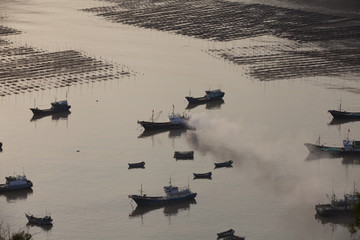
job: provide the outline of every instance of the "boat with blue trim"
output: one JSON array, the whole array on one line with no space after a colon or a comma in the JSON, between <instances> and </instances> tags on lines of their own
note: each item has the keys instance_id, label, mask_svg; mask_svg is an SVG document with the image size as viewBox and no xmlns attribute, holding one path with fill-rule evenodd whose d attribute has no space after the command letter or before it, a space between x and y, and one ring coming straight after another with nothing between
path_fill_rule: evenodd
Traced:
<instances>
[{"instance_id":1,"label":"boat with blue trim","mask_svg":"<svg viewBox=\"0 0 360 240\"><path fill-rule=\"evenodd\" d=\"M3 193L12 191L28 189L32 187L33 185L33 183L29 180L27 179L25 175L19 175L15 176L16 175L12 176L6 177L5 176L6 182L5 184L0 184L0 193Z\"/></svg>"},{"instance_id":2,"label":"boat with blue trim","mask_svg":"<svg viewBox=\"0 0 360 240\"><path fill-rule=\"evenodd\" d=\"M166 195L164 196L146 196L148 195L142 193L142 189L141 188L140 195L129 195L129 199L130 198L135 201L138 206L145 206L162 205L180 202L185 200L194 199L197 195L197 193L192 192L189 187L181 188L174 186L173 187L170 180L169 185L170 186L165 186L164 189Z\"/></svg>"},{"instance_id":3,"label":"boat with blue trim","mask_svg":"<svg viewBox=\"0 0 360 240\"><path fill-rule=\"evenodd\" d=\"M51 108L47 109L39 109L38 107L34 108L30 108L34 115L49 115L54 113L63 112L70 111L68 110L72 107L69 105L67 100L63 100L61 101L56 101L51 103Z\"/></svg>"},{"instance_id":4,"label":"boat with blue trim","mask_svg":"<svg viewBox=\"0 0 360 240\"><path fill-rule=\"evenodd\" d=\"M189 120L189 116L185 115L187 114L182 114L174 113L174 111L170 114L168 115L169 121L165 122L156 122L161 113L161 110L155 118L154 117L154 111L152 114L152 118L148 121L138 121L137 123L141 125L145 130L165 130L180 129L184 129L188 128L187 120Z\"/></svg>"},{"instance_id":5,"label":"boat with blue trim","mask_svg":"<svg viewBox=\"0 0 360 240\"><path fill-rule=\"evenodd\" d=\"M185 97L191 105L192 104L198 104L205 103L210 101L219 100L223 98L225 94L225 93L220 90L221 89L217 89L215 90L211 90L205 91L206 95L202 97L193 97L189 96Z\"/></svg>"}]
</instances>

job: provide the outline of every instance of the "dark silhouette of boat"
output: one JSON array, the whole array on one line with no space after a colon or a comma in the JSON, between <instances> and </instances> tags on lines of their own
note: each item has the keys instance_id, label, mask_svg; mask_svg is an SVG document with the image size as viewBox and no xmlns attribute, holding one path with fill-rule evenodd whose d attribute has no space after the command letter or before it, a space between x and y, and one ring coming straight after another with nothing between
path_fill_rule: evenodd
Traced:
<instances>
[{"instance_id":1,"label":"dark silhouette of boat","mask_svg":"<svg viewBox=\"0 0 360 240\"><path fill-rule=\"evenodd\" d=\"M35 217L31 214L27 214L25 213L26 218L27 218L29 223L31 224L38 225L52 225L53 220L50 215L46 215L45 217Z\"/></svg>"},{"instance_id":2,"label":"dark silhouette of boat","mask_svg":"<svg viewBox=\"0 0 360 240\"><path fill-rule=\"evenodd\" d=\"M40 109L36 107L37 108L30 108L34 115L48 115L60 112L68 111L71 107L68 103L67 100L64 100L60 101L56 101L51 103L51 108L47 109Z\"/></svg>"},{"instance_id":3,"label":"dark silhouette of boat","mask_svg":"<svg viewBox=\"0 0 360 240\"><path fill-rule=\"evenodd\" d=\"M360 156L360 141L351 140L347 139L343 140L343 147L335 147L325 146L320 144L320 138L319 138L316 143L317 144L307 143L303 144L307 147L311 154L316 155L330 155L338 157L349 156Z\"/></svg>"},{"instance_id":4,"label":"dark silhouette of boat","mask_svg":"<svg viewBox=\"0 0 360 240\"><path fill-rule=\"evenodd\" d=\"M352 194L344 194L344 199L337 199L334 193L330 199L330 203L326 204L317 204L315 207L316 213L323 217L325 217L343 215L353 214L354 212L354 208L355 204L359 203L360 199L358 198L358 194L359 194L356 190L354 185L354 190Z\"/></svg>"},{"instance_id":5,"label":"dark silhouette of boat","mask_svg":"<svg viewBox=\"0 0 360 240\"><path fill-rule=\"evenodd\" d=\"M134 168L145 168L145 162L141 161L143 162L133 163L128 163L129 167L129 169Z\"/></svg>"},{"instance_id":6,"label":"dark silhouette of boat","mask_svg":"<svg viewBox=\"0 0 360 240\"><path fill-rule=\"evenodd\" d=\"M194 179L201 178L211 179L212 175L212 172L209 172L205 173L193 173L194 177Z\"/></svg>"},{"instance_id":7,"label":"dark silhouette of boat","mask_svg":"<svg viewBox=\"0 0 360 240\"><path fill-rule=\"evenodd\" d=\"M331 110L327 111L333 116L333 118L337 119L341 119L356 120L360 120L360 112L352 112L337 110Z\"/></svg>"},{"instance_id":8,"label":"dark silhouette of boat","mask_svg":"<svg viewBox=\"0 0 360 240\"><path fill-rule=\"evenodd\" d=\"M235 232L233 229L229 229L229 230L223 232L217 233L218 238L223 238L233 236Z\"/></svg>"},{"instance_id":9,"label":"dark silhouette of boat","mask_svg":"<svg viewBox=\"0 0 360 240\"><path fill-rule=\"evenodd\" d=\"M146 130L161 130L182 129L186 129L188 125L187 126L187 121L189 118L187 115L183 114L183 115L175 113L174 114L174 110L168 117L170 121L164 122L156 122L157 119L159 115L155 118L154 117L154 112L152 115L151 119L148 121L138 121L138 125L139 124ZM161 113L162 112L158 113L161 114Z\"/></svg>"},{"instance_id":10,"label":"dark silhouette of boat","mask_svg":"<svg viewBox=\"0 0 360 240\"><path fill-rule=\"evenodd\" d=\"M233 161L231 160L228 161L219 163L214 163L215 167L215 168L228 167L232 167L232 165Z\"/></svg>"},{"instance_id":11,"label":"dark silhouette of boat","mask_svg":"<svg viewBox=\"0 0 360 240\"><path fill-rule=\"evenodd\" d=\"M28 189L32 187L33 185L33 183L29 180L27 179L25 175L16 175L18 176L13 176L5 177L6 181L6 183L4 184L0 184L0 193L3 193L13 191Z\"/></svg>"},{"instance_id":12,"label":"dark silhouette of boat","mask_svg":"<svg viewBox=\"0 0 360 240\"><path fill-rule=\"evenodd\" d=\"M140 195L129 195L129 199L130 198L135 201L138 206L144 206L159 205L172 204L178 202L195 198L197 194L192 192L191 191L189 187L180 189L180 188L171 185L171 181L170 180L169 186L165 186L164 189L166 195L164 196L147 196L146 194L142 194L142 188Z\"/></svg>"},{"instance_id":13,"label":"dark silhouette of boat","mask_svg":"<svg viewBox=\"0 0 360 240\"><path fill-rule=\"evenodd\" d=\"M211 90L205 91L206 93L206 95L202 97L193 97L189 96L185 97L188 101L189 103L194 104L198 104L205 103L211 101L222 99L224 96L226 94L219 89L215 89L217 90Z\"/></svg>"},{"instance_id":14,"label":"dark silhouette of boat","mask_svg":"<svg viewBox=\"0 0 360 240\"><path fill-rule=\"evenodd\" d=\"M185 160L190 159L190 160L194 159L194 151L175 151L174 154L174 158L178 160L179 159L183 159Z\"/></svg>"}]
</instances>

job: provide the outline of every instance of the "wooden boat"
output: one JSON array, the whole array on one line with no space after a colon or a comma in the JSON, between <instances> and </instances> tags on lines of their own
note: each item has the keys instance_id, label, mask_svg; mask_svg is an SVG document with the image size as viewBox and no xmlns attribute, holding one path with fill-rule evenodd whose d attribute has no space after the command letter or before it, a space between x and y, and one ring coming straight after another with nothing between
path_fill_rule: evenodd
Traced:
<instances>
[{"instance_id":1,"label":"wooden boat","mask_svg":"<svg viewBox=\"0 0 360 240\"><path fill-rule=\"evenodd\" d=\"M224 96L226 94L219 89L215 89L217 90L211 90L205 91L206 93L206 95L202 97L193 97L189 96L185 97L188 101L189 103L194 104L198 104L205 103L210 101L222 99Z\"/></svg>"},{"instance_id":2,"label":"wooden boat","mask_svg":"<svg viewBox=\"0 0 360 240\"><path fill-rule=\"evenodd\" d=\"M129 199L130 198L135 201L138 206L146 206L163 205L175 203L180 202L186 200L193 199L196 197L197 193L195 193L191 192L189 187L180 189L180 188L171 185L171 180L169 186L165 186L164 189L166 195L164 196L146 196L148 195L142 193L142 188L140 194L141 195L129 195Z\"/></svg>"},{"instance_id":3,"label":"wooden boat","mask_svg":"<svg viewBox=\"0 0 360 240\"><path fill-rule=\"evenodd\" d=\"M141 161L143 162L133 163L128 163L130 169L131 168L144 168L145 164L145 162Z\"/></svg>"},{"instance_id":4,"label":"wooden boat","mask_svg":"<svg viewBox=\"0 0 360 240\"><path fill-rule=\"evenodd\" d=\"M235 231L233 229L229 229L229 230L223 232L217 233L218 238L224 238L234 236Z\"/></svg>"},{"instance_id":5,"label":"wooden boat","mask_svg":"<svg viewBox=\"0 0 360 240\"><path fill-rule=\"evenodd\" d=\"M30 108L34 115L49 115L55 113L67 111L71 108L70 104L69 106L67 100L62 100L64 101L56 101L51 103L51 108L47 109L40 109L36 107L37 108Z\"/></svg>"},{"instance_id":6,"label":"wooden boat","mask_svg":"<svg viewBox=\"0 0 360 240\"><path fill-rule=\"evenodd\" d=\"M232 165L233 161L231 160L228 161L219 163L213 163L215 164L215 168L226 167L232 167Z\"/></svg>"},{"instance_id":7,"label":"wooden boat","mask_svg":"<svg viewBox=\"0 0 360 240\"><path fill-rule=\"evenodd\" d=\"M27 214L25 212L25 215L28 220L30 224L39 225L52 225L52 222L53 220L50 215L46 215L45 217L34 217L33 215Z\"/></svg>"},{"instance_id":8,"label":"wooden boat","mask_svg":"<svg viewBox=\"0 0 360 240\"><path fill-rule=\"evenodd\" d=\"M168 117L170 121L164 122L156 122L156 121L161 113L161 111L155 119L154 116L154 112L152 115L151 119L148 121L138 121L138 125L139 124L146 130L160 130L181 129L186 129L187 127L187 121L189 118L187 115L183 114L183 115L175 113L174 114L174 110Z\"/></svg>"},{"instance_id":9,"label":"wooden boat","mask_svg":"<svg viewBox=\"0 0 360 240\"><path fill-rule=\"evenodd\" d=\"M196 178L211 178L212 176L212 172L208 172L206 173L193 173L195 179Z\"/></svg>"},{"instance_id":10,"label":"wooden boat","mask_svg":"<svg viewBox=\"0 0 360 240\"><path fill-rule=\"evenodd\" d=\"M343 140L343 147L335 147L325 146L320 144L320 139L319 137L316 144L308 143L304 144L312 154L323 155L329 155L341 157L344 156L360 156L360 141L350 140L349 139Z\"/></svg>"},{"instance_id":11,"label":"wooden boat","mask_svg":"<svg viewBox=\"0 0 360 240\"><path fill-rule=\"evenodd\" d=\"M193 159L194 157L194 151L175 151L174 154L174 158L177 159Z\"/></svg>"},{"instance_id":12,"label":"wooden boat","mask_svg":"<svg viewBox=\"0 0 360 240\"><path fill-rule=\"evenodd\" d=\"M33 183L31 181L27 179L25 175L16 175L18 176L13 176L5 177L6 181L6 183L4 184L0 184L0 193L10 192L11 191L22 190L31 188L33 185Z\"/></svg>"}]
</instances>

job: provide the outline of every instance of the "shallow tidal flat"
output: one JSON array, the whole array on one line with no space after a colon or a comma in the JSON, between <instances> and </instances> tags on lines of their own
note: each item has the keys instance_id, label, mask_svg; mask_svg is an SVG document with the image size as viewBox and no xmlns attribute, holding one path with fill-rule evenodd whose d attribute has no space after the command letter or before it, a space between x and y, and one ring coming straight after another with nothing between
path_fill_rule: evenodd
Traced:
<instances>
[{"instance_id":1,"label":"shallow tidal flat","mask_svg":"<svg viewBox=\"0 0 360 240\"><path fill-rule=\"evenodd\" d=\"M278 39L267 45L257 45L242 47L235 46L231 48L211 49L206 51L211 55L244 67L253 78L260 80L269 80L324 76L359 75L360 55L359 45L360 35L360 19L294 9L258 4L245 4L236 2L200 0L181 1L177 0L164 0L160 1L150 0L127 1L123 0L108 0L110 6L82 9L84 11L93 13L112 22L133 25L138 27L170 32L195 38L220 42L229 42L246 39L268 36Z\"/></svg>"},{"instance_id":2,"label":"shallow tidal flat","mask_svg":"<svg viewBox=\"0 0 360 240\"><path fill-rule=\"evenodd\" d=\"M83 53L73 50L68 50L52 52L37 49L30 46L18 46L12 43L7 40L1 39L2 36L7 36L15 34L22 34L17 30L0 25L0 80L1 85L0 90L0 96L4 96L8 95L54 88L70 86L76 84L87 83L91 82L112 80L131 75L131 71L119 65L98 60L96 58L87 56Z\"/></svg>"}]
</instances>

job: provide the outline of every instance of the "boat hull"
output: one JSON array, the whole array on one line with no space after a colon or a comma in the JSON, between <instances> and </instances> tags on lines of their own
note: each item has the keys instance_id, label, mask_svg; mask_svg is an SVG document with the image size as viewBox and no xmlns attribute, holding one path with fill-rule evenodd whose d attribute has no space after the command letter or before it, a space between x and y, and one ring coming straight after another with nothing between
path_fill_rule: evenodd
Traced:
<instances>
[{"instance_id":1,"label":"boat hull","mask_svg":"<svg viewBox=\"0 0 360 240\"><path fill-rule=\"evenodd\" d=\"M131 168L145 168L145 162L141 162L137 163L128 163L130 169Z\"/></svg>"},{"instance_id":2,"label":"boat hull","mask_svg":"<svg viewBox=\"0 0 360 240\"><path fill-rule=\"evenodd\" d=\"M319 204L315 206L315 211L316 209L317 214L323 217L328 217L335 216L352 214L354 212L351 206L335 207L334 207L330 204Z\"/></svg>"},{"instance_id":3,"label":"boat hull","mask_svg":"<svg viewBox=\"0 0 360 240\"><path fill-rule=\"evenodd\" d=\"M228 167L232 167L233 160L232 162L230 159L230 161L219 163L214 163L215 167L215 168Z\"/></svg>"},{"instance_id":4,"label":"boat hull","mask_svg":"<svg viewBox=\"0 0 360 240\"><path fill-rule=\"evenodd\" d=\"M19 186L15 186L9 187L9 186L5 184L1 184L0 187L0 194L3 193L9 192L22 190L29 189L33 186L32 182L28 180L27 183Z\"/></svg>"},{"instance_id":5,"label":"boat hull","mask_svg":"<svg viewBox=\"0 0 360 240\"><path fill-rule=\"evenodd\" d=\"M196 197L197 193L192 193L185 196L173 198L169 198L160 196L156 197L158 196L153 197L136 195L131 195L128 197L135 201L138 206L150 206L163 205L175 203L180 202L186 200L194 199Z\"/></svg>"},{"instance_id":6,"label":"boat hull","mask_svg":"<svg viewBox=\"0 0 360 240\"><path fill-rule=\"evenodd\" d=\"M334 117L332 118L341 119L360 119L360 112L350 112L334 110L329 110L328 112Z\"/></svg>"},{"instance_id":7,"label":"boat hull","mask_svg":"<svg viewBox=\"0 0 360 240\"><path fill-rule=\"evenodd\" d=\"M193 172L194 178L211 178L212 177L212 173L210 172L206 173L194 173Z\"/></svg>"},{"instance_id":8,"label":"boat hull","mask_svg":"<svg viewBox=\"0 0 360 240\"><path fill-rule=\"evenodd\" d=\"M178 129L182 129L186 128L186 124L182 123L163 122L154 122L142 121L137 122L146 130L163 130Z\"/></svg>"},{"instance_id":9,"label":"boat hull","mask_svg":"<svg viewBox=\"0 0 360 240\"><path fill-rule=\"evenodd\" d=\"M52 225L52 221L51 217L48 216L43 218L38 218L31 215L25 214L25 215L28 220L30 224L39 225L45 225L50 226Z\"/></svg>"},{"instance_id":10,"label":"boat hull","mask_svg":"<svg viewBox=\"0 0 360 240\"><path fill-rule=\"evenodd\" d=\"M30 109L33 113L35 115L50 115L54 113L63 112L68 111L71 107L72 106L69 105L59 108L41 109L35 108L30 108Z\"/></svg>"}]
</instances>

